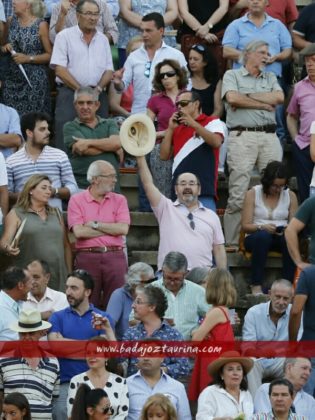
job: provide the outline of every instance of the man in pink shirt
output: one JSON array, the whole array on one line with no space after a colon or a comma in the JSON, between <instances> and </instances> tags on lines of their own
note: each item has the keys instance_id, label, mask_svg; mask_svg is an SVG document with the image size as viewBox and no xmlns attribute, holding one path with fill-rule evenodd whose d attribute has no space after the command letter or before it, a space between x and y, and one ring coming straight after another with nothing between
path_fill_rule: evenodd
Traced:
<instances>
[{"instance_id":1,"label":"man in pink shirt","mask_svg":"<svg viewBox=\"0 0 315 420\"><path fill-rule=\"evenodd\" d=\"M180 252L187 256L188 264L188 269L195 267L213 266L212 255L213 253L217 267L222 268L227 268L227 261L224 244L224 238L220 221L215 212L204 207L198 200L201 191L199 179L193 174L188 172L180 174L177 178L175 185L175 192L177 196L177 200L173 202L162 195L153 183L153 179L144 157L138 157L137 161L139 174L151 206L156 217L159 223L160 239L158 258L158 269L162 268L163 261L165 257L169 252L174 251Z\"/></svg>"},{"instance_id":2,"label":"man in pink shirt","mask_svg":"<svg viewBox=\"0 0 315 420\"><path fill-rule=\"evenodd\" d=\"M87 178L91 185L88 189L71 197L68 207L68 226L73 232L77 240L76 245L77 254L75 264L76 268L86 269L96 282L91 298L91 302L98 307L106 307L112 292L125 284L124 276L127 271L127 261L123 251L124 245L123 235L127 235L130 223L130 216L126 198L119 194L113 192L117 178L115 169L109 162L101 161L95 161L88 167Z\"/></svg>"},{"instance_id":3,"label":"man in pink shirt","mask_svg":"<svg viewBox=\"0 0 315 420\"><path fill-rule=\"evenodd\" d=\"M305 57L305 61L307 76L295 85L294 92L287 109L287 124L291 137L294 141L292 147L293 156L295 164L298 186L300 202L302 203L305 199L309 197L309 188L311 181L314 165L310 156L310 127L315 118L315 42L304 48L300 54Z\"/></svg>"}]
</instances>

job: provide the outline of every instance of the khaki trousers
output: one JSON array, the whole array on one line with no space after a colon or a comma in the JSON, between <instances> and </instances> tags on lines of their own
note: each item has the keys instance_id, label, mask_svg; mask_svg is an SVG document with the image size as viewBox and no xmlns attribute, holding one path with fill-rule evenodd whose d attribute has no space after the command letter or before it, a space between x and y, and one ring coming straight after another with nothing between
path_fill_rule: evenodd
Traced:
<instances>
[{"instance_id":1,"label":"khaki trousers","mask_svg":"<svg viewBox=\"0 0 315 420\"><path fill-rule=\"evenodd\" d=\"M232 245L238 246L239 242L239 237L241 214L244 198L249 186L251 172L257 163L257 165L260 173L269 162L275 160L281 161L283 153L281 145L277 136L273 133L246 131L239 132L237 131L231 131L229 137L227 160L229 171L229 194L227 206L224 218L224 227L226 243Z\"/></svg>"}]
</instances>

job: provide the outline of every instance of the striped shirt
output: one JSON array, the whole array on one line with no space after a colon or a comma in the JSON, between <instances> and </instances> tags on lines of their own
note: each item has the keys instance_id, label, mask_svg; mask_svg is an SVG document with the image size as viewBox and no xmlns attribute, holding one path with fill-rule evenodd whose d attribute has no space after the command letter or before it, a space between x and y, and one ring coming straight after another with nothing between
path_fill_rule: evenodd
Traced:
<instances>
[{"instance_id":1,"label":"striped shirt","mask_svg":"<svg viewBox=\"0 0 315 420\"><path fill-rule=\"evenodd\" d=\"M9 192L21 192L28 178L34 174L39 173L47 175L50 179L54 188L58 188L65 187L69 189L70 194L74 194L78 188L75 180L70 162L65 152L50 146L45 146L35 162L29 154L28 156L25 146L9 157L6 161L8 177L8 188ZM62 212L62 204L61 199L54 197L49 200L49 205L53 207L58 207Z\"/></svg>"},{"instance_id":2,"label":"striped shirt","mask_svg":"<svg viewBox=\"0 0 315 420\"><path fill-rule=\"evenodd\" d=\"M253 415L251 420L275 420L278 418L272 413L274 412L270 412L268 413L261 413L255 414ZM307 417L299 415L294 413L290 410L288 415L287 420L307 420Z\"/></svg>"},{"instance_id":3,"label":"striped shirt","mask_svg":"<svg viewBox=\"0 0 315 420\"><path fill-rule=\"evenodd\" d=\"M38 366L35 370L30 367L24 358L4 358L0 360L0 390L3 390L5 396L13 392L21 392L28 400L31 408L32 420L52 420L52 397L57 398L59 395L59 387L60 383L59 372L59 364L56 358L41 358Z\"/></svg>"}]
</instances>

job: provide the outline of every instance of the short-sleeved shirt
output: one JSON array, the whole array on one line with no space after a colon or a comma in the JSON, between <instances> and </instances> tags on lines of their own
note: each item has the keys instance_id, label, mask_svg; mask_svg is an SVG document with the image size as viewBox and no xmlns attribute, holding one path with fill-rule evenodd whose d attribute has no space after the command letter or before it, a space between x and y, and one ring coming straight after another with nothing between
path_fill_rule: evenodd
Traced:
<instances>
[{"instance_id":1,"label":"short-sleeved shirt","mask_svg":"<svg viewBox=\"0 0 315 420\"><path fill-rule=\"evenodd\" d=\"M274 74L270 72L262 72L257 78L252 76L244 66L239 69L233 70L228 70L223 77L222 92L221 93L223 100L228 91L235 91L245 95L251 93L265 93L282 90ZM239 126L248 127L252 127L273 124L275 124L275 112L258 109L239 108L233 109L229 103L225 100L225 106L227 114L226 119L226 123L229 129Z\"/></svg>"},{"instance_id":2,"label":"short-sleeved shirt","mask_svg":"<svg viewBox=\"0 0 315 420\"><path fill-rule=\"evenodd\" d=\"M187 67L187 63L183 53L175 48L170 47L163 42L162 43L161 47L156 51L152 61L150 61L148 54L143 45L129 55L124 65L124 69L123 82L126 90L131 83L133 84L135 93L132 106L132 113L145 113L148 101L152 94L152 82L154 75L156 65L166 59L170 59L177 60L181 67ZM149 78L145 74L145 70L149 70Z\"/></svg>"},{"instance_id":3,"label":"short-sleeved shirt","mask_svg":"<svg viewBox=\"0 0 315 420\"><path fill-rule=\"evenodd\" d=\"M293 22L298 18L298 11L294 0L271 0L266 7L266 13L272 17L280 20L283 24L287 26Z\"/></svg>"},{"instance_id":4,"label":"short-sleeved shirt","mask_svg":"<svg viewBox=\"0 0 315 420\"><path fill-rule=\"evenodd\" d=\"M294 216L296 219L300 221L307 226L309 230L311 235L311 239L309 253L310 262L315 265L315 197L311 197L306 200L301 205Z\"/></svg>"},{"instance_id":5,"label":"short-sleeved shirt","mask_svg":"<svg viewBox=\"0 0 315 420\"><path fill-rule=\"evenodd\" d=\"M108 70L113 70L113 65L111 51L108 39L105 35L97 31L88 45L84 39L83 34L78 25L65 29L58 33L56 37L51 59L50 65L53 69L58 65L67 68L68 71L81 86L96 86L99 82L104 72ZM63 83L63 81L57 77L56 80L57 83Z\"/></svg>"},{"instance_id":6,"label":"short-sleeved shirt","mask_svg":"<svg viewBox=\"0 0 315 420\"><path fill-rule=\"evenodd\" d=\"M4 7L2 1L3 0L0 0L0 21L5 22L6 22L5 12L4 11Z\"/></svg>"},{"instance_id":7,"label":"short-sleeved shirt","mask_svg":"<svg viewBox=\"0 0 315 420\"><path fill-rule=\"evenodd\" d=\"M303 331L302 340L315 340L315 309L314 305L315 295L315 284L314 280L315 276L315 266L310 266L302 271L296 288L295 295L306 295L307 297L303 311Z\"/></svg>"},{"instance_id":8,"label":"short-sleeved shirt","mask_svg":"<svg viewBox=\"0 0 315 420\"><path fill-rule=\"evenodd\" d=\"M52 289L47 287L43 296L39 302L29 291L27 301L23 302L22 306L23 310L31 310L29 309L37 310L40 312L53 311L55 312L64 309L69 306L65 293Z\"/></svg>"},{"instance_id":9,"label":"short-sleeved shirt","mask_svg":"<svg viewBox=\"0 0 315 420\"><path fill-rule=\"evenodd\" d=\"M117 339L121 340L125 332L129 327L129 316L131 312L132 308L133 298L129 292L128 287L124 286L113 291L111 295L106 309L111 315L114 321L115 325L115 334Z\"/></svg>"},{"instance_id":10,"label":"short-sleeved shirt","mask_svg":"<svg viewBox=\"0 0 315 420\"><path fill-rule=\"evenodd\" d=\"M113 152L103 152L95 156L86 155L82 156L72 153L72 147L75 141L72 137L77 137L81 139L91 139L95 140L108 138L112 135L119 135L119 130L116 121L113 119L105 119L98 117L98 124L93 128L90 127L82 122L77 118L72 121L65 124L63 129L64 141L69 159L71 163L74 175L80 189L86 189L89 185L86 175L89 167L91 163L97 160L103 160L111 163L114 167L117 174L119 171L119 163L118 156ZM119 186L117 182L117 187L116 192L119 192Z\"/></svg>"},{"instance_id":11,"label":"short-sleeved shirt","mask_svg":"<svg viewBox=\"0 0 315 420\"><path fill-rule=\"evenodd\" d=\"M315 43L315 27L314 23L315 17L315 5L314 3L304 7L303 7L295 24L293 28L293 32L295 32L302 36L304 39L310 42Z\"/></svg>"},{"instance_id":12,"label":"short-sleeved shirt","mask_svg":"<svg viewBox=\"0 0 315 420\"><path fill-rule=\"evenodd\" d=\"M20 125L20 119L17 111L13 108L0 103L0 134L18 134L22 139L22 135ZM12 148L6 147L1 147L0 150L5 158L9 156L14 152ZM0 19L1 22L1 16Z\"/></svg>"},{"instance_id":13,"label":"short-sleeved shirt","mask_svg":"<svg viewBox=\"0 0 315 420\"><path fill-rule=\"evenodd\" d=\"M315 119L315 109L314 105L315 101L315 84L307 77L302 80L295 85L293 94L290 101L289 105L286 113L296 115L299 122L298 134L294 140L300 149L304 149L306 147L310 145L310 128L312 123Z\"/></svg>"},{"instance_id":14,"label":"short-sleeved shirt","mask_svg":"<svg viewBox=\"0 0 315 420\"><path fill-rule=\"evenodd\" d=\"M172 141L174 156L174 160L172 169L173 179L173 199L177 198L174 191L176 180L180 174L188 172L196 175L200 181L201 189L201 195L216 198L217 188L218 169L219 157L219 148L215 148L206 143L202 137L197 135L195 131L192 127L181 124L173 131ZM218 134L224 139L225 131L224 123L221 122L219 118L201 114L196 118L196 122L204 127L207 131Z\"/></svg>"},{"instance_id":15,"label":"short-sleeved shirt","mask_svg":"<svg viewBox=\"0 0 315 420\"><path fill-rule=\"evenodd\" d=\"M200 203L198 208L192 211L195 224L195 230L191 229L187 216L189 212L186 206L182 205L177 201L173 202L162 195L157 207L153 207L153 211L159 223L159 227L160 239L158 255L158 268L161 269L165 256L170 252L175 250L184 254L188 260L188 269L195 267L212 267L212 258L213 246L224 244L224 238L221 225L220 220L216 213L211 210L207 209Z\"/></svg>"},{"instance_id":16,"label":"short-sleeved shirt","mask_svg":"<svg viewBox=\"0 0 315 420\"><path fill-rule=\"evenodd\" d=\"M26 397L29 402L33 420L48 420L52 418L52 398L57 398L59 395L59 386L60 382L59 373L59 364L57 359L52 357L45 357L40 359L38 366L35 370L30 367L24 358L2 358L0 361L0 390L4 390L4 397L13 392L20 392Z\"/></svg>"},{"instance_id":17,"label":"short-sleeved shirt","mask_svg":"<svg viewBox=\"0 0 315 420\"><path fill-rule=\"evenodd\" d=\"M49 322L53 325L48 333L60 333L64 338L76 340L87 340L95 336L103 334L103 331L94 329L92 326L92 313L95 312L103 316L107 317L113 329L114 328L113 321L110 315L106 312L102 311L90 304L89 309L82 315L80 315L70 307L64 309L53 313L49 319ZM70 381L72 377L87 370L88 366L86 362L78 359L74 359L66 358L68 359L59 358L60 366L60 371L61 383L68 382Z\"/></svg>"},{"instance_id":18,"label":"short-sleeved shirt","mask_svg":"<svg viewBox=\"0 0 315 420\"><path fill-rule=\"evenodd\" d=\"M77 191L77 184L74 177L70 162L65 152L53 147L45 146L40 154L35 161L27 153L25 146L9 157L6 162L8 177L8 188L10 192L21 192L26 182L31 175L38 173L47 175L50 179L54 188L59 188L64 187L68 188L71 195ZM62 212L62 200L56 197L54 197L49 200L49 205L52 207L58 207Z\"/></svg>"},{"instance_id":19,"label":"short-sleeved shirt","mask_svg":"<svg viewBox=\"0 0 315 420\"><path fill-rule=\"evenodd\" d=\"M14 300L6 293L2 290L0 293L0 311L1 315L0 320L0 341L14 341L19 339L18 333L11 330L9 326L18 320L19 315L21 308L22 302L18 302Z\"/></svg>"},{"instance_id":20,"label":"short-sleeved shirt","mask_svg":"<svg viewBox=\"0 0 315 420\"><path fill-rule=\"evenodd\" d=\"M163 92L152 96L149 100L147 106L156 116L157 122L157 130L160 131L166 130L168 127L170 117L176 110L176 106L170 97Z\"/></svg>"},{"instance_id":21,"label":"short-sleeved shirt","mask_svg":"<svg viewBox=\"0 0 315 420\"><path fill-rule=\"evenodd\" d=\"M226 28L222 42L222 46L231 47L243 51L248 43L254 41L263 40L267 42L269 46L269 53L273 56L284 50L292 47L292 41L290 33L283 23L278 20L273 18L265 13L265 20L261 26L257 27L248 17L248 12L246 15L231 22ZM276 61L266 66L266 71L274 73L279 78L282 74L282 65L280 61ZM239 68L242 65L234 60L233 65L233 69Z\"/></svg>"},{"instance_id":22,"label":"short-sleeved shirt","mask_svg":"<svg viewBox=\"0 0 315 420\"><path fill-rule=\"evenodd\" d=\"M130 215L126 198L123 195L110 192L106 194L102 201L100 202L94 199L89 190L71 196L68 206L68 225L70 230L76 225L81 225L94 220L102 223L123 223L130 224ZM123 246L123 236L101 235L103 236L86 239L78 239L76 242L76 248L113 246Z\"/></svg>"}]
</instances>

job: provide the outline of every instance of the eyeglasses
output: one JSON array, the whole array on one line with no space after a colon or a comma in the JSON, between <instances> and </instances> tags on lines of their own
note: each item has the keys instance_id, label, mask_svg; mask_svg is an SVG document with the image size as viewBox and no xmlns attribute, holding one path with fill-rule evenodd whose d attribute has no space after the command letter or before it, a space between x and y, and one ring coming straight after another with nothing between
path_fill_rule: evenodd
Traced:
<instances>
[{"instance_id":1,"label":"eyeglasses","mask_svg":"<svg viewBox=\"0 0 315 420\"><path fill-rule=\"evenodd\" d=\"M146 301L142 301L139 299L135 299L134 302L134 304L139 305L145 304L149 304L150 303Z\"/></svg>"},{"instance_id":2,"label":"eyeglasses","mask_svg":"<svg viewBox=\"0 0 315 420\"><path fill-rule=\"evenodd\" d=\"M113 179L117 179L117 175L115 174L110 174L106 175L100 174L96 176L106 178Z\"/></svg>"},{"instance_id":3,"label":"eyeglasses","mask_svg":"<svg viewBox=\"0 0 315 420\"><path fill-rule=\"evenodd\" d=\"M178 106L183 107L181 108L185 107L190 103L195 102L192 100L180 100L175 103L175 104L178 109Z\"/></svg>"},{"instance_id":4,"label":"eyeglasses","mask_svg":"<svg viewBox=\"0 0 315 420\"><path fill-rule=\"evenodd\" d=\"M287 187L287 185L285 184L281 185L275 184L271 184L270 188L271 187L275 189L281 190L282 189L286 189Z\"/></svg>"},{"instance_id":5,"label":"eyeglasses","mask_svg":"<svg viewBox=\"0 0 315 420\"><path fill-rule=\"evenodd\" d=\"M206 47L200 44L194 44L191 48L191 49L196 50L200 52L204 52L206 49Z\"/></svg>"},{"instance_id":6,"label":"eyeglasses","mask_svg":"<svg viewBox=\"0 0 315 420\"><path fill-rule=\"evenodd\" d=\"M83 101L79 100L75 102L77 103L76 104L80 106L85 106L83 105L91 106L97 102L98 101L94 101L88 100L90 101Z\"/></svg>"},{"instance_id":7,"label":"eyeglasses","mask_svg":"<svg viewBox=\"0 0 315 420\"><path fill-rule=\"evenodd\" d=\"M150 74L151 67L152 65L152 61L148 61L145 65L145 68L144 75L149 78Z\"/></svg>"},{"instance_id":8,"label":"eyeglasses","mask_svg":"<svg viewBox=\"0 0 315 420\"><path fill-rule=\"evenodd\" d=\"M182 181L176 184L177 185L184 187L189 186L195 186L200 184L196 181L192 181L186 182L187 181Z\"/></svg>"},{"instance_id":9,"label":"eyeglasses","mask_svg":"<svg viewBox=\"0 0 315 420\"><path fill-rule=\"evenodd\" d=\"M140 280L140 284L144 285L149 284L159 279L157 278L159 277L154 277L150 279L144 281Z\"/></svg>"},{"instance_id":10,"label":"eyeglasses","mask_svg":"<svg viewBox=\"0 0 315 420\"><path fill-rule=\"evenodd\" d=\"M160 80L162 80L166 78L164 77L170 78L175 76L176 75L176 71L174 70L166 72L163 73L160 73L159 76Z\"/></svg>"},{"instance_id":11,"label":"eyeglasses","mask_svg":"<svg viewBox=\"0 0 315 420\"><path fill-rule=\"evenodd\" d=\"M194 218L192 213L189 213L187 216L188 220L189 218L189 223L192 230L194 230L195 229L195 225Z\"/></svg>"},{"instance_id":12,"label":"eyeglasses","mask_svg":"<svg viewBox=\"0 0 315 420\"><path fill-rule=\"evenodd\" d=\"M78 13L86 17L99 17L100 15L100 13L98 12L88 12L90 11L85 12L81 12L79 11Z\"/></svg>"}]
</instances>

